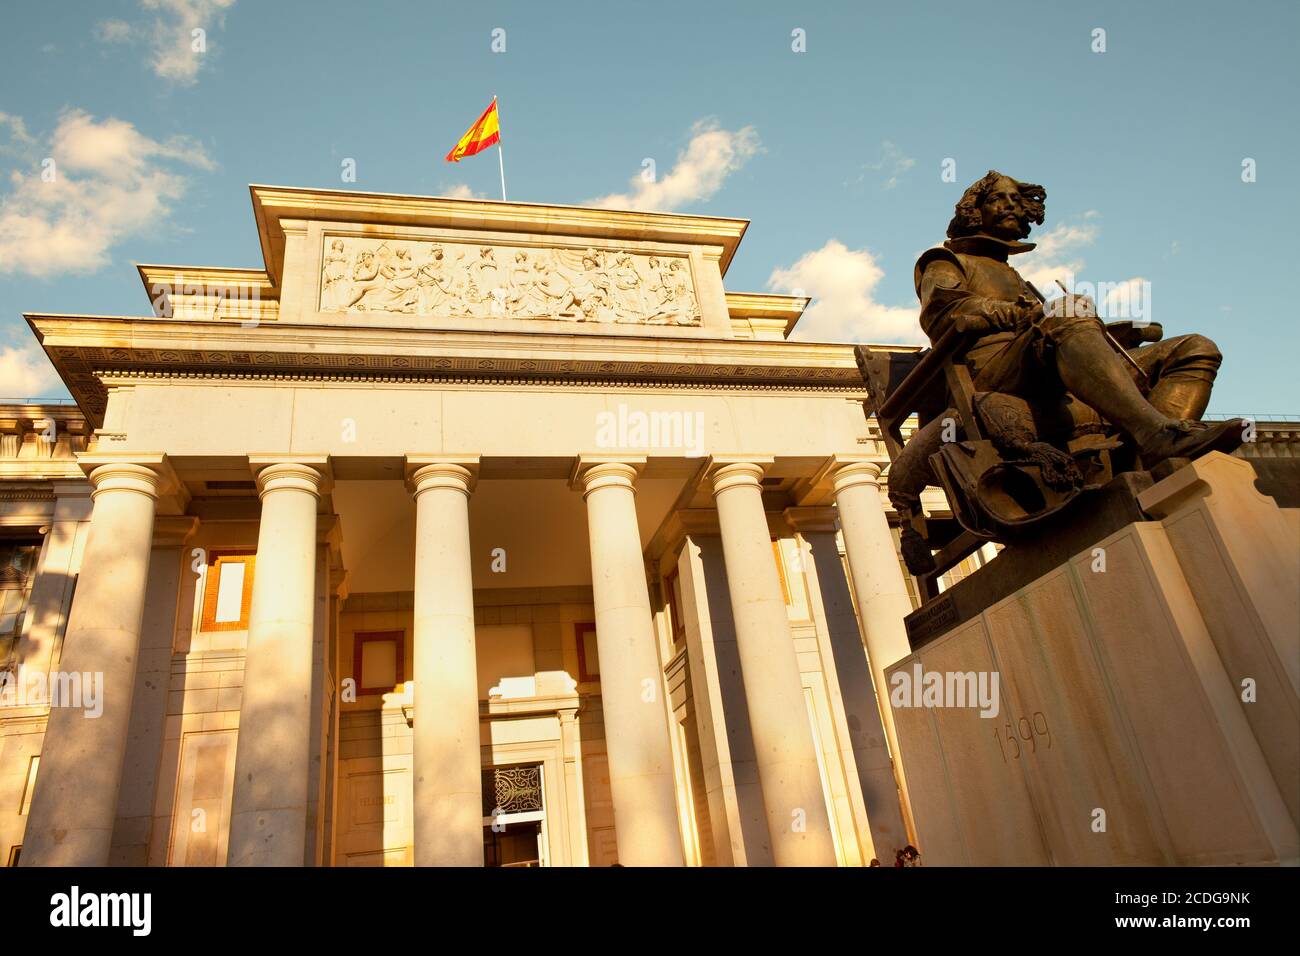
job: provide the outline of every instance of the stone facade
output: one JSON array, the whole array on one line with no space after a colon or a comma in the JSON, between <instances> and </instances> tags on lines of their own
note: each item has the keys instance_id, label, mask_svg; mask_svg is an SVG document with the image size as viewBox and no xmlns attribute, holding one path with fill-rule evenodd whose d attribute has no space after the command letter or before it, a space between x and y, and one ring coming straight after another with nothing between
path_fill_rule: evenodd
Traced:
<instances>
[{"instance_id":1,"label":"stone facade","mask_svg":"<svg viewBox=\"0 0 1300 956\"><path fill-rule=\"evenodd\" d=\"M135 317L32 314L27 317L77 404L0 407L0 543L7 557L3 650L12 695L0 711L0 859L34 865L865 865L914 839L892 717L872 690L908 651L902 617L912 606L882 491L885 460L859 405L864 396L850 345L789 342L804 300L724 291L723 278L746 226L743 220L255 186L251 191L264 269L139 266L153 314ZM34 691L55 686L59 707Z\"/></svg>"}]
</instances>

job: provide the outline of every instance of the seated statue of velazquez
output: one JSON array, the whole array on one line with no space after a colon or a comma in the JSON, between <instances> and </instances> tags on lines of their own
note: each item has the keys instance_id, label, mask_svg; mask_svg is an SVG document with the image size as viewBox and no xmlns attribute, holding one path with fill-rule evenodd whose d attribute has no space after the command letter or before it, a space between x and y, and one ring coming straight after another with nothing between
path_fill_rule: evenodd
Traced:
<instances>
[{"instance_id":1,"label":"seated statue of velazquez","mask_svg":"<svg viewBox=\"0 0 1300 956\"><path fill-rule=\"evenodd\" d=\"M1156 323L1102 323L1091 298L1070 294L1049 301L1008 263L1010 257L1035 248L1024 239L1044 220L1046 191L991 170L963 193L947 230L948 241L921 254L913 275L921 307L920 324L933 344L959 342L949 361L963 365L969 376L972 406L986 437L1002 459L1028 463L1042 488L1079 488L1085 481L1078 465L1089 435L1131 455L1131 468L1150 469L1169 459L1193 458L1212 450L1230 452L1243 441L1244 421L1201 422L1222 357L1214 342L1196 333L1167 338ZM940 421L924 421L891 468L890 497L903 516L919 512L920 489L934 480L945 461L960 464L963 460L942 447L953 439L940 436ZM904 523L904 543L909 566L926 567L930 553ZM978 509L979 477L968 481Z\"/></svg>"}]
</instances>

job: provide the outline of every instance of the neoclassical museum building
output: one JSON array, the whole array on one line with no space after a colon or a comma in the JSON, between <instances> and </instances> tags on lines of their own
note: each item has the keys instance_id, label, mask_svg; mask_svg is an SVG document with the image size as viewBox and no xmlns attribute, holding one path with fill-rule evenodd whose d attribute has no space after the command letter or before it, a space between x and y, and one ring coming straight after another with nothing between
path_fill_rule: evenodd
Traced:
<instances>
[{"instance_id":1,"label":"neoclassical museum building","mask_svg":"<svg viewBox=\"0 0 1300 956\"><path fill-rule=\"evenodd\" d=\"M264 269L139 265L150 315L26 315L74 401L0 404L0 860L11 865L292 866L868 865L913 841L908 789L889 708L876 697L886 668L910 652L903 619L917 603L882 486L887 470L851 345L790 341L806 300L723 289L745 220L529 204L255 186L250 191ZM1293 454L1295 426L1262 426L1252 454ZM997 557L991 546L951 574Z\"/></svg>"}]
</instances>

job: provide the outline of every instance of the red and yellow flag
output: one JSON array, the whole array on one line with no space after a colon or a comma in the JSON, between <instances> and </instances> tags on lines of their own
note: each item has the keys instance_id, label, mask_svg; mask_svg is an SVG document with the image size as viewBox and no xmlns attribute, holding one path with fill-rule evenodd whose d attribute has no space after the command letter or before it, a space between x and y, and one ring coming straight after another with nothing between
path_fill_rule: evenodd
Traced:
<instances>
[{"instance_id":1,"label":"red and yellow flag","mask_svg":"<svg viewBox=\"0 0 1300 956\"><path fill-rule=\"evenodd\" d=\"M500 132L496 98L445 157L447 162L458 162L462 157L474 155L500 142Z\"/></svg>"}]
</instances>

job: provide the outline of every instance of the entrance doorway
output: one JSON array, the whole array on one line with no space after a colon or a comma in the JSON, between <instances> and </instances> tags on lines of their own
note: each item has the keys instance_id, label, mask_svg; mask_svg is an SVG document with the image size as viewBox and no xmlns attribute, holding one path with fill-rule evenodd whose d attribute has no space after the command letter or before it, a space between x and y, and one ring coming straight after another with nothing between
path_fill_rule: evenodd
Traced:
<instances>
[{"instance_id":1,"label":"entrance doorway","mask_svg":"<svg viewBox=\"0 0 1300 956\"><path fill-rule=\"evenodd\" d=\"M542 764L485 768L483 772L483 801L484 865L491 867L540 867L548 865L547 836Z\"/></svg>"},{"instance_id":2,"label":"entrance doorway","mask_svg":"<svg viewBox=\"0 0 1300 956\"><path fill-rule=\"evenodd\" d=\"M496 830L490 825L484 827L484 865L488 867L539 867L543 865L542 825L540 821L518 822L511 824L503 824L498 821Z\"/></svg>"}]
</instances>

